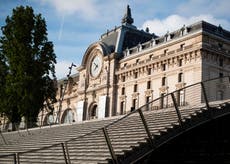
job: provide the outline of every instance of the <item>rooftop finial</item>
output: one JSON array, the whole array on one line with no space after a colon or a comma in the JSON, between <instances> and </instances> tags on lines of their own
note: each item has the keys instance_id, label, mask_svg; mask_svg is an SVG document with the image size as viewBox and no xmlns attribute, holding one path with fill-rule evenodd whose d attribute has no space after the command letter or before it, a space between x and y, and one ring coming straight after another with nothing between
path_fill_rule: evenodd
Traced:
<instances>
[{"instance_id":1,"label":"rooftop finial","mask_svg":"<svg viewBox=\"0 0 230 164\"><path fill-rule=\"evenodd\" d=\"M134 21L131 15L131 10L129 6L130 5L127 5L127 9L125 14L123 18L122 19L122 24L132 24Z\"/></svg>"}]
</instances>

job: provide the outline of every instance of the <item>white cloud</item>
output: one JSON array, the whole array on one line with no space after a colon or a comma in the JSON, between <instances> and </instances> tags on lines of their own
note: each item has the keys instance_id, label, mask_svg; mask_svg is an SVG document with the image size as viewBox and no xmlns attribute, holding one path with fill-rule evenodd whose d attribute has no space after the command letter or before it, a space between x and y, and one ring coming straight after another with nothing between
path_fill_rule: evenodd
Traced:
<instances>
[{"instance_id":1,"label":"white cloud","mask_svg":"<svg viewBox=\"0 0 230 164\"><path fill-rule=\"evenodd\" d=\"M221 19L217 19L215 18L211 15L203 15L188 17L186 17L178 15L171 15L166 18L161 20L159 19L148 20L143 23L142 28L144 29L147 27L149 27L151 33L155 33L157 35L163 35L167 33L167 31L171 32L180 28L184 25L189 25L197 22L202 20L206 21L215 25L219 25L219 23L222 27L227 29L230 28L230 24L227 20Z\"/></svg>"},{"instance_id":2,"label":"white cloud","mask_svg":"<svg viewBox=\"0 0 230 164\"><path fill-rule=\"evenodd\" d=\"M93 3L93 1L89 0L54 0L43 0L42 3L48 3L52 6L57 10L59 14L64 15L72 15L76 13L77 13L78 16L83 17L86 19L91 19L98 15L97 9L96 11L95 6Z\"/></svg>"},{"instance_id":3,"label":"white cloud","mask_svg":"<svg viewBox=\"0 0 230 164\"><path fill-rule=\"evenodd\" d=\"M73 62L64 60L62 61L58 61L56 65L55 64L56 72L57 79L59 79L67 77L67 76L69 73L69 67L70 67L72 63ZM71 75L77 73L76 68L77 67L73 67L71 73Z\"/></svg>"}]
</instances>

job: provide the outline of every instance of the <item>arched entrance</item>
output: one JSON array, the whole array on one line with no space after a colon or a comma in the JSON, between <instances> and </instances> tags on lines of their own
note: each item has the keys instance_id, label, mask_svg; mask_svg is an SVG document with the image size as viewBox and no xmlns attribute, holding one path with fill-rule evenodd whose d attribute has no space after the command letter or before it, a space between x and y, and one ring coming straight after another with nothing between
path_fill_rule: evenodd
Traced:
<instances>
[{"instance_id":1,"label":"arched entrance","mask_svg":"<svg viewBox=\"0 0 230 164\"><path fill-rule=\"evenodd\" d=\"M69 108L65 110L63 114L61 119L61 123L72 123L74 119L73 113L71 108Z\"/></svg>"},{"instance_id":2,"label":"arched entrance","mask_svg":"<svg viewBox=\"0 0 230 164\"><path fill-rule=\"evenodd\" d=\"M90 108L89 109L89 119L96 119L98 116L98 108L97 104L92 104Z\"/></svg>"},{"instance_id":3,"label":"arched entrance","mask_svg":"<svg viewBox=\"0 0 230 164\"><path fill-rule=\"evenodd\" d=\"M52 125L54 122L54 117L52 113L48 113L45 117L44 122L43 120L43 125Z\"/></svg>"}]
</instances>

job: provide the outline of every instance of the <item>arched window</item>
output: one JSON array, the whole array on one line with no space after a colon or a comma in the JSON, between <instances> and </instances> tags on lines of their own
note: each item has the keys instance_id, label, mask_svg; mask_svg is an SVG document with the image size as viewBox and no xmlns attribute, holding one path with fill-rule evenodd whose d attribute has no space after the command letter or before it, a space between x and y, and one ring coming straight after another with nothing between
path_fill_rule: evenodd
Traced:
<instances>
[{"instance_id":1,"label":"arched window","mask_svg":"<svg viewBox=\"0 0 230 164\"><path fill-rule=\"evenodd\" d=\"M98 106L97 105L93 105L93 106L90 111L89 114L89 118L92 119L96 119L97 117L97 110Z\"/></svg>"},{"instance_id":2,"label":"arched window","mask_svg":"<svg viewBox=\"0 0 230 164\"><path fill-rule=\"evenodd\" d=\"M73 114L71 109L66 109L63 114L61 121L61 123L72 123L74 119L73 118Z\"/></svg>"},{"instance_id":3,"label":"arched window","mask_svg":"<svg viewBox=\"0 0 230 164\"><path fill-rule=\"evenodd\" d=\"M52 113L48 113L45 117L43 124L44 125L52 125L53 124L55 120L54 121L54 117Z\"/></svg>"}]
</instances>

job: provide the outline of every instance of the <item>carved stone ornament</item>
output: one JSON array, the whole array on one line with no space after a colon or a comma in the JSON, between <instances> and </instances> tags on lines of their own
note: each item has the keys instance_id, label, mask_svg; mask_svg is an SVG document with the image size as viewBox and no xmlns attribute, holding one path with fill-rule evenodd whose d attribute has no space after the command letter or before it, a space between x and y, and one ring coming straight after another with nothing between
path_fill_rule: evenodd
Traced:
<instances>
[{"instance_id":1,"label":"carved stone ornament","mask_svg":"<svg viewBox=\"0 0 230 164\"><path fill-rule=\"evenodd\" d=\"M166 92L169 87L167 86L163 86L159 88L160 93L166 93Z\"/></svg>"},{"instance_id":2,"label":"carved stone ornament","mask_svg":"<svg viewBox=\"0 0 230 164\"><path fill-rule=\"evenodd\" d=\"M118 98L120 98L120 101L125 101L127 96L123 95L122 95Z\"/></svg>"},{"instance_id":3,"label":"carved stone ornament","mask_svg":"<svg viewBox=\"0 0 230 164\"><path fill-rule=\"evenodd\" d=\"M132 94L132 99L137 99L139 94L140 93L136 92Z\"/></svg>"},{"instance_id":4,"label":"carved stone ornament","mask_svg":"<svg viewBox=\"0 0 230 164\"><path fill-rule=\"evenodd\" d=\"M154 90L149 89L145 91L145 96L151 96L153 91Z\"/></svg>"},{"instance_id":5,"label":"carved stone ornament","mask_svg":"<svg viewBox=\"0 0 230 164\"><path fill-rule=\"evenodd\" d=\"M177 90L185 87L186 83L178 83L175 85Z\"/></svg>"}]
</instances>

